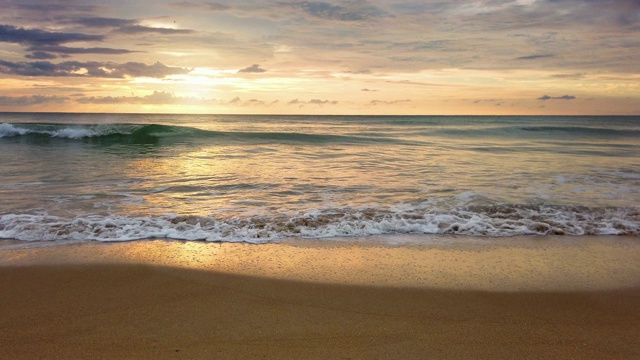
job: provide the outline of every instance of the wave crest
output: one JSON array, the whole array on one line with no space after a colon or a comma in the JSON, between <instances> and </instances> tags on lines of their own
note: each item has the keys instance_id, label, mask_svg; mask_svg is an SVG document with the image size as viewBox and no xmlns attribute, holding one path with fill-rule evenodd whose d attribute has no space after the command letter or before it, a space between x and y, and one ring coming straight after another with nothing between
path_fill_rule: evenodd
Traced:
<instances>
[{"instance_id":1,"label":"wave crest","mask_svg":"<svg viewBox=\"0 0 640 360\"><path fill-rule=\"evenodd\" d=\"M408 143L404 141L385 137L325 134L290 132L256 132L234 131L214 131L185 126L176 126L153 124L113 124L91 125L49 124L19 124L1 123L0 128L0 138L21 137L32 138L36 140L42 138L56 138L76 140L89 140L93 143L112 144L116 143L135 144L160 144L165 145L190 143L201 140L208 141L214 140L220 142L278 143L302 143L310 145L316 144L339 143L361 144L372 143Z\"/></svg>"},{"instance_id":2,"label":"wave crest","mask_svg":"<svg viewBox=\"0 0 640 360\"><path fill-rule=\"evenodd\" d=\"M0 138L22 136L37 136L55 138L78 139L110 136L115 135L130 135L134 133L144 126L138 125L122 125L118 124L100 125L64 125L42 124L18 124L2 123L0 126Z\"/></svg>"}]
</instances>

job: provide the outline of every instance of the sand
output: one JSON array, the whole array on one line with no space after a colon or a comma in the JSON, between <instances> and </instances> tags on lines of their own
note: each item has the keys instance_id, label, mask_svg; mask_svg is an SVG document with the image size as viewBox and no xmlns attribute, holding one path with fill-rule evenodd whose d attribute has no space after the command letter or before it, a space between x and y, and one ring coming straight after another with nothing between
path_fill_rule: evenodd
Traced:
<instances>
[{"instance_id":1,"label":"sand","mask_svg":"<svg viewBox=\"0 0 640 360\"><path fill-rule=\"evenodd\" d=\"M457 359L640 359L640 270L640 247L636 238L606 238L554 241L527 238L515 246L498 242L420 247L333 243L329 246L300 242L270 245L216 244L155 241L118 244L85 244L14 250L9 242L0 253L0 359L192 359L196 358L275 359L289 358L328 359L446 358ZM521 269L505 274L515 264L506 257L521 258ZM572 269L582 262L583 271Z\"/></svg>"}]
</instances>

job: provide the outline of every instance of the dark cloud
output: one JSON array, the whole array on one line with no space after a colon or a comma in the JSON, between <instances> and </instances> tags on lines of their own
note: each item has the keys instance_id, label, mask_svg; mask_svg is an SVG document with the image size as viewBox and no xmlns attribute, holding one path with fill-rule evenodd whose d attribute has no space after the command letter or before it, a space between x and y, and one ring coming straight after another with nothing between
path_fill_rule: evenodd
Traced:
<instances>
[{"instance_id":1,"label":"dark cloud","mask_svg":"<svg viewBox=\"0 0 640 360\"><path fill-rule=\"evenodd\" d=\"M386 13L378 8L361 1L348 1L340 2L340 5L336 5L326 2L303 1L301 2L281 2L282 5L299 9L312 16L318 18L330 20L347 21L361 21L386 15Z\"/></svg>"},{"instance_id":2,"label":"dark cloud","mask_svg":"<svg viewBox=\"0 0 640 360\"><path fill-rule=\"evenodd\" d=\"M193 30L185 29L162 28L156 27L151 27L139 25L133 25L121 27L115 30L116 32L121 33L130 34L153 33L161 34L165 35L180 34L190 34L195 32Z\"/></svg>"},{"instance_id":3,"label":"dark cloud","mask_svg":"<svg viewBox=\"0 0 640 360\"><path fill-rule=\"evenodd\" d=\"M63 103L69 101L68 97L51 96L33 95L30 96L22 96L18 97L4 96L0 96L0 106L29 106L42 104L53 103Z\"/></svg>"},{"instance_id":4,"label":"dark cloud","mask_svg":"<svg viewBox=\"0 0 640 360\"><path fill-rule=\"evenodd\" d=\"M69 19L63 22L68 23L73 23L82 25L86 27L95 28L99 28L122 27L135 25L139 22L137 20L127 19L114 18L98 17L78 17L80 18Z\"/></svg>"},{"instance_id":5,"label":"dark cloud","mask_svg":"<svg viewBox=\"0 0 640 360\"><path fill-rule=\"evenodd\" d=\"M3 4L3 7L17 9L32 11L43 12L90 12L95 11L99 7L91 5L77 5L37 3L25 4L10 3L8 4Z\"/></svg>"},{"instance_id":6,"label":"dark cloud","mask_svg":"<svg viewBox=\"0 0 640 360\"><path fill-rule=\"evenodd\" d=\"M120 54L125 54L138 52L140 51L133 51L125 49L119 49L98 47L88 48L80 48L61 46L37 46L38 52L43 52L63 54L113 54L111 55Z\"/></svg>"},{"instance_id":7,"label":"dark cloud","mask_svg":"<svg viewBox=\"0 0 640 360\"><path fill-rule=\"evenodd\" d=\"M39 60L43 60L54 59L58 57L54 54L42 51L36 51L31 54L25 55L25 57L32 59Z\"/></svg>"},{"instance_id":8,"label":"dark cloud","mask_svg":"<svg viewBox=\"0 0 640 360\"><path fill-rule=\"evenodd\" d=\"M99 35L91 35L79 33L51 32L38 29L30 29L20 28L9 25L0 25L0 42L5 42L16 43L26 45L30 45L35 47L43 45L58 45L71 42L86 41L103 41L105 36Z\"/></svg>"},{"instance_id":9,"label":"dark cloud","mask_svg":"<svg viewBox=\"0 0 640 360\"><path fill-rule=\"evenodd\" d=\"M412 15L417 14L428 14L442 12L448 10L452 4L450 2L442 1L438 1L436 2L401 2L393 3L391 6L395 9L401 12Z\"/></svg>"},{"instance_id":10,"label":"dark cloud","mask_svg":"<svg viewBox=\"0 0 640 360\"><path fill-rule=\"evenodd\" d=\"M238 73L261 73L266 72L266 70L262 68L261 68L259 64L254 64L251 66L238 70Z\"/></svg>"},{"instance_id":11,"label":"dark cloud","mask_svg":"<svg viewBox=\"0 0 640 360\"><path fill-rule=\"evenodd\" d=\"M401 48L408 49L413 51L432 50L443 50L447 49L449 50L454 49L459 51L460 49L456 47L455 41L449 40L431 40L429 41L411 41L393 42L389 44L389 49L397 48Z\"/></svg>"},{"instance_id":12,"label":"dark cloud","mask_svg":"<svg viewBox=\"0 0 640 360\"><path fill-rule=\"evenodd\" d=\"M107 17L80 17L63 20L62 22L82 25L86 27L101 28L115 28L115 32L120 33L131 34L156 33L165 35L178 34L187 34L194 33L194 30L184 29L179 29L156 27L152 27L140 25L138 20L134 19L106 18Z\"/></svg>"},{"instance_id":13,"label":"dark cloud","mask_svg":"<svg viewBox=\"0 0 640 360\"><path fill-rule=\"evenodd\" d=\"M230 9L230 7L226 5L213 2L209 2L195 3L187 1L177 2L171 3L168 5L174 8L189 9L193 9L213 11L224 11Z\"/></svg>"},{"instance_id":14,"label":"dark cloud","mask_svg":"<svg viewBox=\"0 0 640 360\"><path fill-rule=\"evenodd\" d=\"M170 67L158 62L152 65L147 65L143 63L131 62L120 64L109 62L87 62L69 61L55 64L47 61L23 62L12 62L0 60L0 73L28 76L50 76L73 77L92 77L113 78L136 77L148 77L161 78L175 74L183 74L188 73L191 69L176 67Z\"/></svg>"},{"instance_id":15,"label":"dark cloud","mask_svg":"<svg viewBox=\"0 0 640 360\"><path fill-rule=\"evenodd\" d=\"M544 95L536 99L539 100L545 101L550 100L572 100L576 99L576 97L571 95L566 95L557 97L547 96L549 95Z\"/></svg>"},{"instance_id":16,"label":"dark cloud","mask_svg":"<svg viewBox=\"0 0 640 360\"><path fill-rule=\"evenodd\" d=\"M0 60L0 73L28 76L38 76L42 75L47 76L73 76L72 71L77 70L62 64L55 64L46 61L24 62L12 62Z\"/></svg>"},{"instance_id":17,"label":"dark cloud","mask_svg":"<svg viewBox=\"0 0 640 360\"><path fill-rule=\"evenodd\" d=\"M361 91L366 92L375 92L379 91L379 90L364 88L362 89L361 90Z\"/></svg>"},{"instance_id":18,"label":"dark cloud","mask_svg":"<svg viewBox=\"0 0 640 360\"><path fill-rule=\"evenodd\" d=\"M579 79L584 77L584 74L580 73L574 73L570 74L555 74L550 76L554 78L565 79Z\"/></svg>"},{"instance_id":19,"label":"dark cloud","mask_svg":"<svg viewBox=\"0 0 640 360\"><path fill-rule=\"evenodd\" d=\"M543 58L547 58L554 57L554 55L550 54L541 54L539 55L534 55L518 57L517 56L516 60L534 60Z\"/></svg>"},{"instance_id":20,"label":"dark cloud","mask_svg":"<svg viewBox=\"0 0 640 360\"><path fill-rule=\"evenodd\" d=\"M79 33L57 32L51 32L38 29L26 29L8 25L0 25L0 42L5 42L16 43L28 46L27 50L34 52L30 55L26 55L27 58L36 59L52 59L58 57L54 54L124 54L136 52L124 49L117 49L101 47L83 48L68 47L62 45L70 42L91 41L103 41L105 36L99 35L91 35Z\"/></svg>"}]
</instances>

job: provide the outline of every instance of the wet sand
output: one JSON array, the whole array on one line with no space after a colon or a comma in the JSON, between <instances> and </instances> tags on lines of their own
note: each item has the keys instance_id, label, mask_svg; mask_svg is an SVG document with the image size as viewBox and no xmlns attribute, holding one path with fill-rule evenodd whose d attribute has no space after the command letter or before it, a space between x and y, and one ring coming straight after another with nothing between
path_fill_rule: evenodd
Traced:
<instances>
[{"instance_id":1,"label":"wet sand","mask_svg":"<svg viewBox=\"0 0 640 360\"><path fill-rule=\"evenodd\" d=\"M552 243L528 239L516 246L482 244L426 247L333 244L327 247L300 243L267 245L215 244L153 241L118 244L84 244L31 249L11 249L12 244L0 251L0 359L85 359L300 358L371 358L578 359L640 359L640 271L640 246L635 238L602 238L575 244L573 239ZM522 271L503 273L515 264L506 258L520 255ZM573 268L581 262L585 269L580 272ZM483 267L491 276L478 272Z\"/></svg>"}]
</instances>

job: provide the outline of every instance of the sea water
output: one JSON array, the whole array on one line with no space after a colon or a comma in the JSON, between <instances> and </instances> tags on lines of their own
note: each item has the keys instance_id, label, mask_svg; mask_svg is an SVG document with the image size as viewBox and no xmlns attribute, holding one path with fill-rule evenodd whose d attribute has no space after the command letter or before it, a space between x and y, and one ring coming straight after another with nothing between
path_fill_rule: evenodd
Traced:
<instances>
[{"instance_id":1,"label":"sea water","mask_svg":"<svg viewBox=\"0 0 640 360\"><path fill-rule=\"evenodd\" d=\"M35 242L122 241L153 238L260 243L295 237L322 239L387 234L461 234L479 236L548 235L640 235L640 117L526 116L337 116L91 114L5 113L0 114L0 238Z\"/></svg>"}]
</instances>

